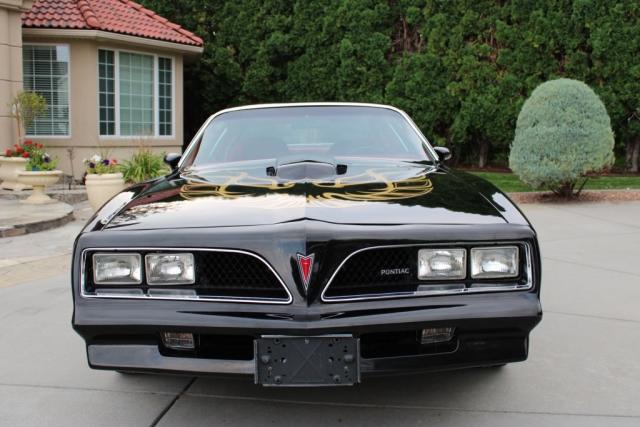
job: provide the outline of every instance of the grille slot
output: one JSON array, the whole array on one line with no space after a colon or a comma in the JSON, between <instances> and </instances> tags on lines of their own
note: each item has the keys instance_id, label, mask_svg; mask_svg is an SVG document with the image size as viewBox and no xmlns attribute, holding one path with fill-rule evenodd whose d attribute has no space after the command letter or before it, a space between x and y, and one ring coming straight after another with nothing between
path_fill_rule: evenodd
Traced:
<instances>
[{"instance_id":1,"label":"grille slot","mask_svg":"<svg viewBox=\"0 0 640 427\"><path fill-rule=\"evenodd\" d=\"M198 295L232 297L281 299L288 300L288 295L276 276L266 264L256 257L244 253L228 252L195 252L196 278L197 278L195 288Z\"/></svg>"},{"instance_id":2,"label":"grille slot","mask_svg":"<svg viewBox=\"0 0 640 427\"><path fill-rule=\"evenodd\" d=\"M414 292L420 283L416 280L417 260L415 254L417 249L410 247L392 247L359 252L349 258L341 267L333 279L325 294L328 298L370 294Z\"/></svg>"},{"instance_id":3,"label":"grille slot","mask_svg":"<svg viewBox=\"0 0 640 427\"><path fill-rule=\"evenodd\" d=\"M127 251L140 253L143 259L147 253L163 253L186 252L193 253L196 279L194 284L186 285L162 285L150 286L144 281L139 285L99 286L93 283L92 260L93 250L84 252L84 276L81 294L86 297L121 298L181 299L194 300L229 300L241 302L256 302L287 303L291 302L291 295L275 271L260 257L251 253L237 250L215 249L198 249L178 248L174 249L128 248ZM113 249L100 249L101 252L107 252Z\"/></svg>"}]
</instances>

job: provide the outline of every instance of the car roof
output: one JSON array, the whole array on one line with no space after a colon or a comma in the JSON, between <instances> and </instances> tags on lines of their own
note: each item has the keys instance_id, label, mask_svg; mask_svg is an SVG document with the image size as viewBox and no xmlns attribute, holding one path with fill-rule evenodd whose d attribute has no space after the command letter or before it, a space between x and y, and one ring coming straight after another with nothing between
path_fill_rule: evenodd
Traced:
<instances>
[{"instance_id":1,"label":"car roof","mask_svg":"<svg viewBox=\"0 0 640 427\"><path fill-rule=\"evenodd\" d=\"M213 114L212 116L216 116L228 112L255 109L277 108L292 107L316 107L320 106L329 107L366 107L386 109L396 111L404 115L407 115L404 111L392 106L383 104L346 102L298 102L294 103L272 103L247 105L229 108L221 110Z\"/></svg>"}]
</instances>

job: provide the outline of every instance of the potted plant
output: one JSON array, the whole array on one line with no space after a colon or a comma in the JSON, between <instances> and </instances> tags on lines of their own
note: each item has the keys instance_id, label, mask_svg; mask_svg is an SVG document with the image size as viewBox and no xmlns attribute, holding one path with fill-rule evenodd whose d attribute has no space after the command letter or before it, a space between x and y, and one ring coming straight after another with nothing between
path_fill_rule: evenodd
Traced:
<instances>
[{"instance_id":1,"label":"potted plant","mask_svg":"<svg viewBox=\"0 0 640 427\"><path fill-rule=\"evenodd\" d=\"M3 156L0 156L0 178L2 181L2 188L17 191L32 188L22 183L18 182L18 172L24 171L28 161L30 148L35 146L32 141L25 141L22 144L22 129L29 127L37 116L46 110L46 100L40 95L33 92L20 92L12 101L9 105L12 117L16 120L17 128L18 143L14 144L13 149L7 149Z\"/></svg>"},{"instance_id":2,"label":"potted plant","mask_svg":"<svg viewBox=\"0 0 640 427\"><path fill-rule=\"evenodd\" d=\"M33 204L44 204L57 202L55 200L46 195L44 191L46 186L54 184L57 182L62 174L62 171L56 169L57 163L57 159L50 156L45 150L43 144L31 144L29 147L29 158L24 170L18 173L18 180L19 182L33 187L33 193L26 199L21 201L22 203Z\"/></svg>"},{"instance_id":3,"label":"potted plant","mask_svg":"<svg viewBox=\"0 0 640 427\"><path fill-rule=\"evenodd\" d=\"M18 173L25 170L26 164L28 163L30 155L29 152L34 143L30 139L21 144L14 144L13 148L5 150L4 156L0 156L0 178L2 181L2 188L15 191L19 191L27 189L31 189L31 187L19 182L18 181Z\"/></svg>"},{"instance_id":4,"label":"potted plant","mask_svg":"<svg viewBox=\"0 0 640 427\"><path fill-rule=\"evenodd\" d=\"M141 145L137 152L132 156L131 160L125 160L119 168L123 173L126 183L138 183L159 177L165 175L170 172L165 163L164 164L163 154L155 154L147 146Z\"/></svg>"},{"instance_id":5,"label":"potted plant","mask_svg":"<svg viewBox=\"0 0 640 427\"><path fill-rule=\"evenodd\" d=\"M116 159L103 158L101 155L96 154L89 159L85 159L86 170L85 185L89 202L94 211L98 209L112 197L124 189L125 185L123 175L119 170L119 166Z\"/></svg>"}]
</instances>

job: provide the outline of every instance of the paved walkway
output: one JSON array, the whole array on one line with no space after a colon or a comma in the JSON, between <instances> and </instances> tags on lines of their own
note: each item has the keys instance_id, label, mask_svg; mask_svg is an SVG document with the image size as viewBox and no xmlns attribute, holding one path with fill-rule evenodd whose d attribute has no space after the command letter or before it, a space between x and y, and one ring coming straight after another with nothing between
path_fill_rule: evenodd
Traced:
<instances>
[{"instance_id":1,"label":"paved walkway","mask_svg":"<svg viewBox=\"0 0 640 427\"><path fill-rule=\"evenodd\" d=\"M61 226L73 220L73 207L65 203L59 202L43 205L30 205L21 203L16 199L10 200L4 199L0 199L0 238L12 237L45 230Z\"/></svg>"},{"instance_id":2,"label":"paved walkway","mask_svg":"<svg viewBox=\"0 0 640 427\"><path fill-rule=\"evenodd\" d=\"M121 426L160 425L164 426L193 425L293 426L358 425L537 426L640 426L640 269L640 202L613 204L522 205L539 232L543 251L543 322L532 332L530 360L497 370L481 369L411 376L371 379L353 388L288 389L259 388L244 380L219 378L188 378L145 375L125 376L113 372L93 371L87 368L83 342L70 328L72 309L68 273L55 268L43 273L29 256L66 256L78 226L76 222L60 229L17 238L9 245L0 246L1 259L7 252L15 267L27 265L33 274L40 274L39 279L5 284L0 293L0 425Z\"/></svg>"},{"instance_id":3,"label":"paved walkway","mask_svg":"<svg viewBox=\"0 0 640 427\"><path fill-rule=\"evenodd\" d=\"M60 211L73 213L75 220L55 229L31 234L0 238L0 288L19 284L41 278L46 278L68 273L70 265L70 257L74 240L84 224L93 213L87 201L72 206L60 203L49 205L44 209L43 216L48 211L53 211L52 215L59 215ZM4 216L8 217L13 213L4 211L5 202L17 203L17 201L9 201L0 199L0 219ZM29 215L38 216L34 213Z\"/></svg>"}]
</instances>

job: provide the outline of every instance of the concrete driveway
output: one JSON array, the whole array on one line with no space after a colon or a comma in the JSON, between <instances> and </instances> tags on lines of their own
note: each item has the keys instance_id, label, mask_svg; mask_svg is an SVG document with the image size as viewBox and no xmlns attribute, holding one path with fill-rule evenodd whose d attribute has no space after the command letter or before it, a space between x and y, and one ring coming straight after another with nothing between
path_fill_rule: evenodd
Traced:
<instances>
[{"instance_id":1,"label":"concrete driveway","mask_svg":"<svg viewBox=\"0 0 640 427\"><path fill-rule=\"evenodd\" d=\"M161 425L289 425L294 426L355 425L542 426L640 426L640 202L612 204L522 205L540 234L543 252L543 295L544 319L532 334L529 361L496 369L480 369L422 375L371 379L353 388L302 389L264 389L243 380L219 378L200 379L141 375L129 376L88 369L82 340L70 328L72 306L68 280L66 254L80 225L78 221L56 230L0 241L0 425L120 426Z\"/></svg>"}]
</instances>

